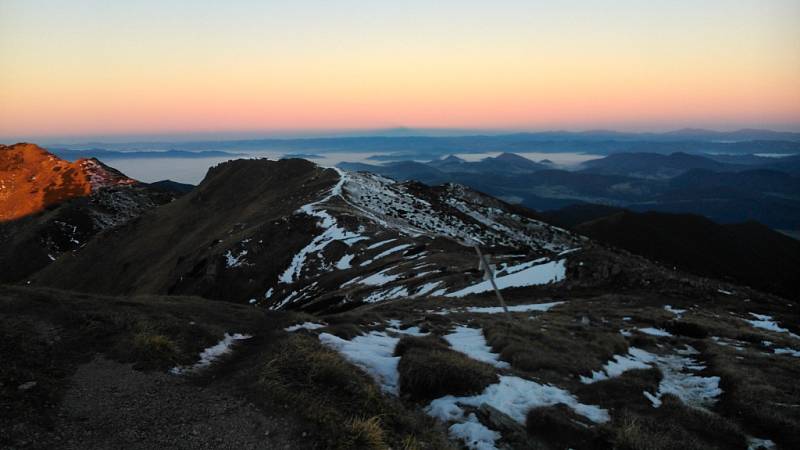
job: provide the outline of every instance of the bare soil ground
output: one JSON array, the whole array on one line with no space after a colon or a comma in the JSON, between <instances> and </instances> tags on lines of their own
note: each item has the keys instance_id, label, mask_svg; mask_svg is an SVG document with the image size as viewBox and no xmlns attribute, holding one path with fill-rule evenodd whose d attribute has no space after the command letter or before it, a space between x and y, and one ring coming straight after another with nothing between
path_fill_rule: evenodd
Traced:
<instances>
[{"instance_id":1,"label":"bare soil ground","mask_svg":"<svg viewBox=\"0 0 800 450\"><path fill-rule=\"evenodd\" d=\"M100 356L80 366L71 378L58 412L50 442L33 443L33 447L46 448L52 445L67 449L100 449L115 448L138 449L167 448L184 449L219 448L256 449L313 448L308 442L303 442L303 433L293 421L281 414L268 415L243 398L236 396L222 385L201 386L178 377L160 372L145 372L134 370L131 364L123 364Z\"/></svg>"}]
</instances>

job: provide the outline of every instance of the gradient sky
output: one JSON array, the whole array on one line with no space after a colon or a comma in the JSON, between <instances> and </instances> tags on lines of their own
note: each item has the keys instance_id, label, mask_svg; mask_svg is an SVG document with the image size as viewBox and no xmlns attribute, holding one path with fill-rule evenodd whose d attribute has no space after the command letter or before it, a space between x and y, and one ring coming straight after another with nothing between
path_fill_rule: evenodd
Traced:
<instances>
[{"instance_id":1,"label":"gradient sky","mask_svg":"<svg viewBox=\"0 0 800 450\"><path fill-rule=\"evenodd\" d=\"M148 1L70 1L0 0L0 136L28 137L167 133L360 129L396 127L532 129L569 128L663 129L689 126L732 128L747 126L800 129L800 0L698 0L422 1Z\"/></svg>"}]
</instances>

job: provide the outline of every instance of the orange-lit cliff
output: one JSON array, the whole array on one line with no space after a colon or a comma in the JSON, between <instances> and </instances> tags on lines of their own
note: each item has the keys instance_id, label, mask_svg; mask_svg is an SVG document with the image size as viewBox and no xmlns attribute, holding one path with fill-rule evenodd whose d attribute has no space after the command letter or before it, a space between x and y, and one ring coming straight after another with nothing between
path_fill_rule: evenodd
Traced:
<instances>
[{"instance_id":1,"label":"orange-lit cliff","mask_svg":"<svg viewBox=\"0 0 800 450\"><path fill-rule=\"evenodd\" d=\"M0 221L8 221L38 212L50 205L59 203L72 198L90 195L94 191L100 188L115 185L130 185L138 182L111 168L104 165L95 159L82 159L72 162L61 159L34 144L20 143L10 146L0 145Z\"/></svg>"}]
</instances>

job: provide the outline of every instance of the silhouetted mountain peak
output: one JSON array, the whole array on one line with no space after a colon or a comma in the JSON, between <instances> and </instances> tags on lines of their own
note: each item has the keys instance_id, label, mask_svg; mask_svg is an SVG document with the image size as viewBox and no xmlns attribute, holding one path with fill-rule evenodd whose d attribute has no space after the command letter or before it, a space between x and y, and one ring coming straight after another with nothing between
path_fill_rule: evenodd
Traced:
<instances>
[{"instance_id":1,"label":"silhouetted mountain peak","mask_svg":"<svg viewBox=\"0 0 800 450\"><path fill-rule=\"evenodd\" d=\"M464 159L460 158L455 155L451 154L439 160L439 162L446 163L453 163L458 164L467 162Z\"/></svg>"},{"instance_id":2,"label":"silhouetted mountain peak","mask_svg":"<svg viewBox=\"0 0 800 450\"><path fill-rule=\"evenodd\" d=\"M494 158L495 160L507 162L518 163L532 163L533 161L519 155L512 153L508 152L504 152Z\"/></svg>"}]
</instances>

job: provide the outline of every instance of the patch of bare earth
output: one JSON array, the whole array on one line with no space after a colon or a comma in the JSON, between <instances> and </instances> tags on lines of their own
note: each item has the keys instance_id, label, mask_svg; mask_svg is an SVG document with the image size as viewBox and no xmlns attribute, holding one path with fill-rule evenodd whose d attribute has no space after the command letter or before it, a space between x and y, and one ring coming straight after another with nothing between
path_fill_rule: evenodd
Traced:
<instances>
[{"instance_id":1,"label":"patch of bare earth","mask_svg":"<svg viewBox=\"0 0 800 450\"><path fill-rule=\"evenodd\" d=\"M47 447L55 443L59 448L76 449L96 449L123 448L127 449L178 448L192 449L207 448L264 449L311 448L311 444L304 442L304 433L281 415L269 416L244 399L235 397L224 388L216 385L199 386L183 378L159 372L142 372L133 370L132 366L98 357L90 362L79 367L70 380L54 425L54 441L41 447Z\"/></svg>"}]
</instances>

